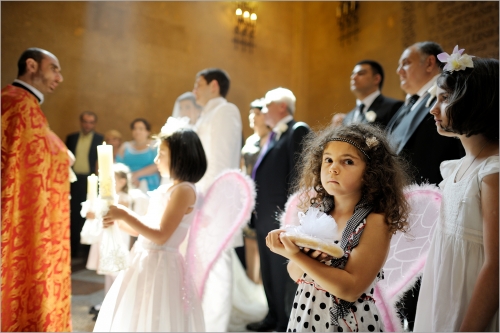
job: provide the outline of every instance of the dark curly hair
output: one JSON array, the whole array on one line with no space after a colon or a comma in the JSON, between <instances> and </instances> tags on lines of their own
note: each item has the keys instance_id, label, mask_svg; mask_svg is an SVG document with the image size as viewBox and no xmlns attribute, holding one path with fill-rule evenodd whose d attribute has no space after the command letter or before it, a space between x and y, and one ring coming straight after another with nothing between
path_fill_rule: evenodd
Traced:
<instances>
[{"instance_id":1,"label":"dark curly hair","mask_svg":"<svg viewBox=\"0 0 500 333\"><path fill-rule=\"evenodd\" d=\"M360 156L366 162L366 168L363 177L362 195L373 207L373 212L383 214L391 232L401 231L406 232L408 228L408 219L410 207L403 193L403 188L411 183L408 171L408 163L396 155L387 140L385 133L378 126L361 124L350 124L350 125L335 127L329 126L317 132L310 132L304 140L304 150L297 167L300 173L294 186L294 192L299 192L300 202L299 208L306 210L310 205L322 205L326 213L330 213L333 209L333 197L327 193L321 183L321 170L323 154L326 145L335 138L344 138L353 141L366 152L370 159L360 152ZM369 147L367 143L367 139L377 142Z\"/></svg>"},{"instance_id":2,"label":"dark curly hair","mask_svg":"<svg viewBox=\"0 0 500 333\"><path fill-rule=\"evenodd\" d=\"M437 85L449 94L449 103L446 109L446 115L449 120L448 126L442 129L468 137L478 134L483 134L490 142L498 142L499 136L499 61L495 59L483 59L474 57L472 60L475 68L468 68L452 72L448 71L443 72L438 78Z\"/></svg>"}]
</instances>

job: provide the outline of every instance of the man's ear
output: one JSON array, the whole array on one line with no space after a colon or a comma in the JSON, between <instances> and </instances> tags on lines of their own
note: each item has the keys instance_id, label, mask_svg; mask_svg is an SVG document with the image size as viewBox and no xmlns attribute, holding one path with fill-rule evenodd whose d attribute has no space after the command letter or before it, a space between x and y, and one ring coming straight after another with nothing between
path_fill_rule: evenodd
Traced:
<instances>
[{"instance_id":1,"label":"man's ear","mask_svg":"<svg viewBox=\"0 0 500 333\"><path fill-rule=\"evenodd\" d=\"M34 59L30 58L29 57L26 61L26 72L29 73L36 73L38 70L38 64Z\"/></svg>"},{"instance_id":2,"label":"man's ear","mask_svg":"<svg viewBox=\"0 0 500 333\"><path fill-rule=\"evenodd\" d=\"M426 60L425 63L427 73L428 72L432 72L437 65L436 64L436 57L432 55L429 55Z\"/></svg>"},{"instance_id":3,"label":"man's ear","mask_svg":"<svg viewBox=\"0 0 500 333\"><path fill-rule=\"evenodd\" d=\"M287 104L284 102L282 102L278 105L280 105L280 109L281 113L286 114L290 114L290 112L288 110Z\"/></svg>"},{"instance_id":4,"label":"man's ear","mask_svg":"<svg viewBox=\"0 0 500 333\"><path fill-rule=\"evenodd\" d=\"M217 80L212 80L209 85L210 87L211 92L217 95L220 95L220 87Z\"/></svg>"},{"instance_id":5,"label":"man's ear","mask_svg":"<svg viewBox=\"0 0 500 333\"><path fill-rule=\"evenodd\" d=\"M377 86L379 86L380 83L382 78L380 74L375 74L374 76L374 80Z\"/></svg>"}]
</instances>

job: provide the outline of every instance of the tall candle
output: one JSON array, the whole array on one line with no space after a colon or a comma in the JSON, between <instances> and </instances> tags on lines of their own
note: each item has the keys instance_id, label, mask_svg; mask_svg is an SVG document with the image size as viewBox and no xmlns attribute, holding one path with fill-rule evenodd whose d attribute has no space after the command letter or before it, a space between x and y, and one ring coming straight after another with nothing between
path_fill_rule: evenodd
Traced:
<instances>
[{"instance_id":1,"label":"tall candle","mask_svg":"<svg viewBox=\"0 0 500 333\"><path fill-rule=\"evenodd\" d=\"M102 145L97 146L98 159L99 169L99 185L100 195L102 199L110 199L114 197L115 192L115 188L114 184L115 180L113 169L113 145L107 145L104 141Z\"/></svg>"},{"instance_id":2,"label":"tall candle","mask_svg":"<svg viewBox=\"0 0 500 333\"><path fill-rule=\"evenodd\" d=\"M87 177L88 181L87 192L87 199L88 201L92 201L96 199L97 197L97 193L98 189L97 185L98 181L98 177L94 174L91 175Z\"/></svg>"}]
</instances>

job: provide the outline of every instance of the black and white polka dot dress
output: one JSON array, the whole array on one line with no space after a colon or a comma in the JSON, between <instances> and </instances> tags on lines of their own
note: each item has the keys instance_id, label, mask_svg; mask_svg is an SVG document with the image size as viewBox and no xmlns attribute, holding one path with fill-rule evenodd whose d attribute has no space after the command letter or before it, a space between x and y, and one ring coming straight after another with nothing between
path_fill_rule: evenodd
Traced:
<instances>
[{"instance_id":1,"label":"black and white polka dot dress","mask_svg":"<svg viewBox=\"0 0 500 333\"><path fill-rule=\"evenodd\" d=\"M376 307L373 294L376 282L384 276L382 270L366 291L361 295L357 301L352 303L336 298L316 283L305 273L299 280L287 329L287 332L384 332L384 325ZM352 250L357 244L366 224L366 216L371 212L371 207L362 202L356 206L354 214L348 222L344 231L340 245L345 253L343 257L326 262L327 265L343 269L349 257Z\"/></svg>"}]
</instances>

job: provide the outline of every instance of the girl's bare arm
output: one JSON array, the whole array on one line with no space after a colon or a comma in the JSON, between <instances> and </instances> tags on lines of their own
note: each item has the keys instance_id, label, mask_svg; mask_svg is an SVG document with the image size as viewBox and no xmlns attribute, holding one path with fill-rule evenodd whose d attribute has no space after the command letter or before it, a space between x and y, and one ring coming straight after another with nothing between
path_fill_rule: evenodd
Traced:
<instances>
[{"instance_id":1,"label":"girl's bare arm","mask_svg":"<svg viewBox=\"0 0 500 333\"><path fill-rule=\"evenodd\" d=\"M119 208L115 206L110 207L110 211L104 220L108 223L115 220L122 220L137 233L142 235L155 243L160 245L165 243L169 239L180 223L185 214L192 210L188 207L195 203L196 195L192 188L186 185L181 185L172 192L166 208L161 220L160 226L158 229L150 227L141 222L140 217L134 212L122 206L124 208Z\"/></svg>"},{"instance_id":2,"label":"girl's bare arm","mask_svg":"<svg viewBox=\"0 0 500 333\"><path fill-rule=\"evenodd\" d=\"M371 213L367 218L367 222L358 246L354 248L344 270L328 266L310 257L306 254L300 251L286 236L281 238L282 244L276 234L270 233L270 246L271 250L288 258L296 265L330 293L344 300L352 302L357 300L362 293L368 288L373 281L384 264L389 251L391 235L383 215Z\"/></svg>"}]
</instances>

